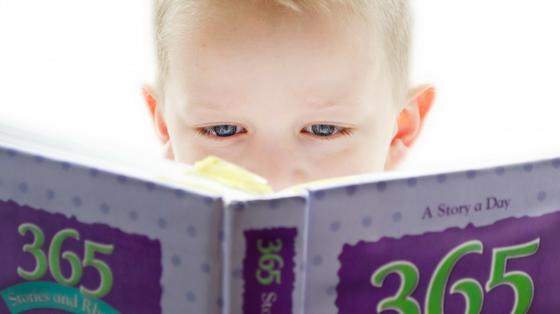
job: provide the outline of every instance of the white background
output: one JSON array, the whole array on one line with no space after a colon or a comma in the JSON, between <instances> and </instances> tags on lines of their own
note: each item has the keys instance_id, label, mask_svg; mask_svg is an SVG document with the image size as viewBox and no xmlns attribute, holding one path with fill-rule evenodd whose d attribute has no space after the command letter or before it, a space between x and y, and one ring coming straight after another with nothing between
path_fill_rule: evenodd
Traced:
<instances>
[{"instance_id":1,"label":"white background","mask_svg":"<svg viewBox=\"0 0 560 314\"><path fill-rule=\"evenodd\" d=\"M432 82L438 89L437 99L420 139L402 169L409 170L430 168L467 167L486 162L496 163L560 153L560 103L558 99L560 64L560 1L544 0L414 0L415 16L415 38L413 50L412 83ZM152 81L154 68L151 35L151 1L115 0L80 1L72 0L0 0L0 123L15 125L58 137L137 154L157 156L161 154L140 91L142 84Z\"/></svg>"}]
</instances>

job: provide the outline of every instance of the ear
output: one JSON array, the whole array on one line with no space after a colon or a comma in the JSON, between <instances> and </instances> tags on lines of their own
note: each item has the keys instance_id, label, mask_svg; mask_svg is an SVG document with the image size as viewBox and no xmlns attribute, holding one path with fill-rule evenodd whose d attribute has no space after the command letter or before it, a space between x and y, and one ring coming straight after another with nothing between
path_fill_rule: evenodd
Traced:
<instances>
[{"instance_id":1,"label":"ear","mask_svg":"<svg viewBox=\"0 0 560 314\"><path fill-rule=\"evenodd\" d=\"M170 139L169 134L165 120L161 111L161 104L158 100L154 91L152 87L146 85L142 87L142 92L144 100L146 104L155 129L156 134L158 138L164 146L164 154L167 159L174 159L173 152Z\"/></svg>"},{"instance_id":2,"label":"ear","mask_svg":"<svg viewBox=\"0 0 560 314\"><path fill-rule=\"evenodd\" d=\"M407 103L404 108L400 111L395 125L395 129L385 167L386 170L394 170L404 159L418 137L421 131L428 113L433 105L435 97L435 88L431 85L423 85L409 90Z\"/></svg>"}]
</instances>

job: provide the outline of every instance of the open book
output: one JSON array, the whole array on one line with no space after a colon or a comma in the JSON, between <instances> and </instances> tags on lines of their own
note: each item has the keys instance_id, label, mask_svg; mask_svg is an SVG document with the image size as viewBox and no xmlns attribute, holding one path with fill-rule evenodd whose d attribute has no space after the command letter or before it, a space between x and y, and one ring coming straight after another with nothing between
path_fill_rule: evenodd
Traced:
<instances>
[{"instance_id":1,"label":"open book","mask_svg":"<svg viewBox=\"0 0 560 314\"><path fill-rule=\"evenodd\" d=\"M301 186L272 194L260 179L212 158L193 167L165 161L113 156L75 144L65 145L16 130L0 127L0 313L50 313L54 311L73 313L313 313L403 313L407 314L472 313L560 313L560 268L560 157L489 167L437 173L366 175Z\"/></svg>"}]
</instances>

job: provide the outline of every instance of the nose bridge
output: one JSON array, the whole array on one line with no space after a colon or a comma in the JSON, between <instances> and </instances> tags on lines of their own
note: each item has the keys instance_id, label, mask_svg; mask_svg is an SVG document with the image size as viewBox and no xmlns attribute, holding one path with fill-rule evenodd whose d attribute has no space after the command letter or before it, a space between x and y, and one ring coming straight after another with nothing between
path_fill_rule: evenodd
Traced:
<instances>
[{"instance_id":1,"label":"nose bridge","mask_svg":"<svg viewBox=\"0 0 560 314\"><path fill-rule=\"evenodd\" d=\"M278 174L282 168L286 168L294 160L289 157L295 155L291 143L287 140L285 136L281 138L281 137L270 134L269 138L267 140L266 136L261 136L255 140L252 150L251 155L256 157L255 164L258 165L260 171L272 174Z\"/></svg>"},{"instance_id":2,"label":"nose bridge","mask_svg":"<svg viewBox=\"0 0 560 314\"><path fill-rule=\"evenodd\" d=\"M249 154L253 158L250 162L252 170L258 174L266 178L273 187L284 187L292 184L298 179L293 176L298 173L300 157L295 142L288 137L278 135L275 137L271 134L269 138L261 136L252 143L251 151Z\"/></svg>"}]
</instances>

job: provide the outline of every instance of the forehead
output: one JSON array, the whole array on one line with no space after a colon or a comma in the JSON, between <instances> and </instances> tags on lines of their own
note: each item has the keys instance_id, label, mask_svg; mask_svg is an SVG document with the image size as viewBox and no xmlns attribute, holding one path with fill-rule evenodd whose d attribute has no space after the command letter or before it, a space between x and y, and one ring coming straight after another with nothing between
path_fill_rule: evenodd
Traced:
<instances>
[{"instance_id":1,"label":"forehead","mask_svg":"<svg viewBox=\"0 0 560 314\"><path fill-rule=\"evenodd\" d=\"M380 69L376 37L372 29L361 16L349 12L341 14L297 13L259 1L224 1L213 3L208 2L197 10L188 26L183 23L177 23L177 27L188 27L188 30L177 30L179 35L170 46L170 78L189 90L190 96L205 95L218 95L243 96L249 93L266 92L269 98L274 91L312 97L345 97L349 95L328 95L336 92L355 91L370 84Z\"/></svg>"}]
</instances>

